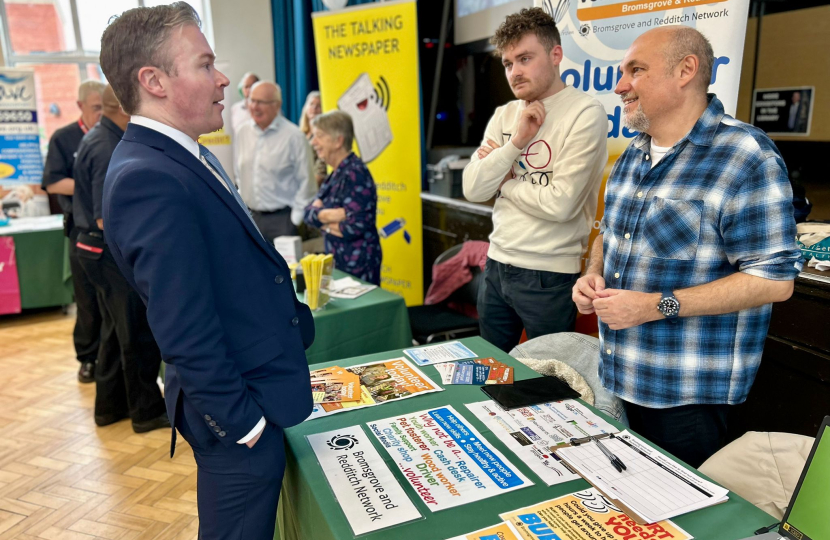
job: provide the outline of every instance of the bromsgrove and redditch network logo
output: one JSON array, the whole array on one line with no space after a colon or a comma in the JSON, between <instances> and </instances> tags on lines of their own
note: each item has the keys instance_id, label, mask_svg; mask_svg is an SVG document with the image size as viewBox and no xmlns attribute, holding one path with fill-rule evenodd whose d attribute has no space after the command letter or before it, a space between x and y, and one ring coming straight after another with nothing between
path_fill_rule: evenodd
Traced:
<instances>
[{"instance_id":1,"label":"bromsgrove and redditch network logo","mask_svg":"<svg viewBox=\"0 0 830 540\"><path fill-rule=\"evenodd\" d=\"M336 435L326 442L330 448L334 450L348 450L354 447L359 442L355 436L351 435Z\"/></svg>"}]
</instances>

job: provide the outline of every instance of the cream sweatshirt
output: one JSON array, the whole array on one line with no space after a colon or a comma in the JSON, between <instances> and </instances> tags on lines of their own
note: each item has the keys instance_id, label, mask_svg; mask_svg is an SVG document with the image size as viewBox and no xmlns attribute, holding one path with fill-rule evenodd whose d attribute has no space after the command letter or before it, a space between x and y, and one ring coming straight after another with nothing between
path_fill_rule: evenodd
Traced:
<instances>
[{"instance_id":1,"label":"cream sweatshirt","mask_svg":"<svg viewBox=\"0 0 830 540\"><path fill-rule=\"evenodd\" d=\"M587 247L589 234L594 223L603 171L607 161L607 115L599 101L569 86L542 101L546 111L546 118L535 138L523 149L516 148L510 140L517 128L520 115L528 104L522 100L512 101L496 110L486 129L483 146L489 138L502 146L480 160L475 153L463 173L463 189L465 197L472 202L485 202L497 194L499 184L511 170L515 177L504 183L493 210L494 229L490 236L489 257L499 262L527 269L577 274L581 269L581 258Z\"/></svg>"}]
</instances>

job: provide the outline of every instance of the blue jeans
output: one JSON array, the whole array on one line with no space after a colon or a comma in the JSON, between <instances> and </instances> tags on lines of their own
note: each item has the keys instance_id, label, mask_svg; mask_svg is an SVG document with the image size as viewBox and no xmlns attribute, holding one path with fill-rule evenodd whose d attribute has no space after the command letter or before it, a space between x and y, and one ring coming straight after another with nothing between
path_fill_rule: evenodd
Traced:
<instances>
[{"instance_id":1,"label":"blue jeans","mask_svg":"<svg viewBox=\"0 0 830 540\"><path fill-rule=\"evenodd\" d=\"M572 288L579 275L525 269L502 263L488 258L485 266L484 279L479 289L477 304L481 336L507 353L520 342L523 327L529 339L553 333L574 331L577 309L572 300Z\"/></svg>"}]
</instances>

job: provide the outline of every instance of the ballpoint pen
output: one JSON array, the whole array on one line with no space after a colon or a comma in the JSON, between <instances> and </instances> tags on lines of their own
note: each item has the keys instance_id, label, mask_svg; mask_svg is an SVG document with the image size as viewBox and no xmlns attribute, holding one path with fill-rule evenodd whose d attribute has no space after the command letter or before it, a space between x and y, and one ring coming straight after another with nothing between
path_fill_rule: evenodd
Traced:
<instances>
[{"instance_id":1,"label":"ballpoint pen","mask_svg":"<svg viewBox=\"0 0 830 540\"><path fill-rule=\"evenodd\" d=\"M618 472L622 473L622 471L627 469L624 463L614 454L603 445L600 440L593 436L591 436L590 439L595 442L601 451L609 460Z\"/></svg>"}]
</instances>

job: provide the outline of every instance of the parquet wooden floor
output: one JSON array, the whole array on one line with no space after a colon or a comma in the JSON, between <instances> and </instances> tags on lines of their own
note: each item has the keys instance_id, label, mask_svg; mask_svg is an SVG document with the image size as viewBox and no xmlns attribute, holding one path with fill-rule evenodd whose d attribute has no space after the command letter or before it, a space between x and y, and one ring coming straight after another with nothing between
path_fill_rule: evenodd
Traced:
<instances>
[{"instance_id":1,"label":"parquet wooden floor","mask_svg":"<svg viewBox=\"0 0 830 540\"><path fill-rule=\"evenodd\" d=\"M77 368L72 341L74 316L57 312L15 317L0 317L0 540L63 540L196 539L198 528L196 500L196 466L191 450L181 438L174 459L169 458L170 429L136 435L128 419L104 428L96 427L93 420L94 384L80 384L77 380Z\"/></svg>"}]
</instances>

